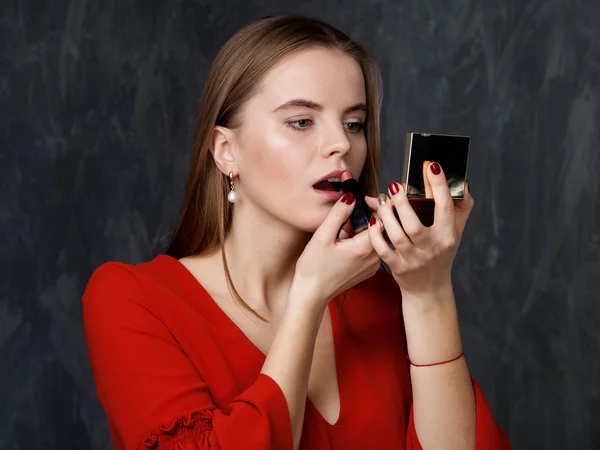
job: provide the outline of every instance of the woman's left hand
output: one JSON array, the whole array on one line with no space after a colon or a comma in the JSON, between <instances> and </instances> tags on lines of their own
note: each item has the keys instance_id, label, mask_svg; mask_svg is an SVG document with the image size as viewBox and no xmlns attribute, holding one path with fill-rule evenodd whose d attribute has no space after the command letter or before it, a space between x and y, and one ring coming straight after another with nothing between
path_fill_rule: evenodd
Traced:
<instances>
[{"instance_id":1,"label":"woman's left hand","mask_svg":"<svg viewBox=\"0 0 600 450\"><path fill-rule=\"evenodd\" d=\"M467 185L466 186L463 200L453 200L443 171L438 163L432 162L426 171L435 202L434 221L430 227L424 226L410 204L403 187L398 183L390 183L388 188L391 199L385 196L385 202L381 205L377 198L366 196L366 203L379 217L383 226L370 226L368 231L373 247L390 269L403 294L418 297L437 298L435 294L451 286L451 269L466 223L474 204ZM383 228L394 247L393 249L383 236ZM392 208L396 209L400 222L395 216Z\"/></svg>"}]
</instances>

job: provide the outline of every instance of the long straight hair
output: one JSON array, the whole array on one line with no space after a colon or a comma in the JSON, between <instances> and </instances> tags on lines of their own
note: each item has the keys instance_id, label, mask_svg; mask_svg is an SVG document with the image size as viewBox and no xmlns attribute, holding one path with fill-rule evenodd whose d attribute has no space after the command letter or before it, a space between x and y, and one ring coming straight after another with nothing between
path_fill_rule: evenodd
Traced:
<instances>
[{"instance_id":1,"label":"long straight hair","mask_svg":"<svg viewBox=\"0 0 600 450\"><path fill-rule=\"evenodd\" d=\"M244 302L233 285L224 249L224 243L230 229L232 218L232 206L227 199L229 185L228 178L217 168L209 148L211 135L215 126L237 128L240 124L240 111L247 100L256 92L268 70L284 58L305 49L319 47L339 51L355 59L361 67L365 82L367 114L365 127L367 150L365 165L358 181L360 187L365 194L374 195L378 188L377 176L380 157L380 131L381 77L379 67L369 52L362 46L334 27L319 20L293 15L263 18L244 27L227 41L217 55L208 74L199 107L194 140L185 194L169 247L165 253L178 259L186 256L208 254L220 249L230 292L239 304L261 320L266 320Z\"/></svg>"}]
</instances>

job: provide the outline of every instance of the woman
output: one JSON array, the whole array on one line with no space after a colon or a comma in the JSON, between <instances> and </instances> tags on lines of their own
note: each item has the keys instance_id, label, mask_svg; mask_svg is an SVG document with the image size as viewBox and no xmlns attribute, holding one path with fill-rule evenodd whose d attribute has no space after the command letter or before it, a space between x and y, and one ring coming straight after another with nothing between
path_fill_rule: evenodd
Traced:
<instances>
[{"instance_id":1,"label":"woman","mask_svg":"<svg viewBox=\"0 0 600 450\"><path fill-rule=\"evenodd\" d=\"M348 220L356 201L352 194L341 195L333 181L354 176L365 193L376 194L379 153L379 73L375 62L363 48L329 25L310 19L288 16L267 18L245 27L228 41L218 55L207 78L200 109L186 194L170 249L149 262L135 266L108 262L93 273L83 298L85 328L99 399L106 410L115 449L421 449L510 449L507 438L495 425L489 408L476 383L471 380L462 351L451 279L452 262L474 200L469 195L453 204L442 168L434 161L427 172L436 203L435 222L429 229L421 224L398 183L389 184L389 196L365 197L378 219L371 218L369 229L355 234ZM380 259L389 265L392 275L380 269Z\"/></svg>"}]
</instances>

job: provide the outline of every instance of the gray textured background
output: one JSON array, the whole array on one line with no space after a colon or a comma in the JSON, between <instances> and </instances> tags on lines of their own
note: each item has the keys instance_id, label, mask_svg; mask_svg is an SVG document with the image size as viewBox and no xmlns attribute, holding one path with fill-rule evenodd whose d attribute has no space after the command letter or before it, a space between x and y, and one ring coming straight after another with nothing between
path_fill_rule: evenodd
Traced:
<instances>
[{"instance_id":1,"label":"gray textured background","mask_svg":"<svg viewBox=\"0 0 600 450\"><path fill-rule=\"evenodd\" d=\"M599 192L600 2L567 0L448 1L438 0L306 1L278 6L277 0L244 2L107 0L4 1L0 15L0 117L0 243L2 276L0 280L0 449L111 449L103 411L97 401L87 359L80 315L80 297L91 271L107 260L141 262L161 252L182 196L195 109L210 62L227 37L250 20L278 12L299 12L328 20L371 48L382 66L384 85L382 187L401 173L405 132L409 130L469 134L473 137L469 176L477 202L454 269L466 353L473 374L480 382L502 427L507 431L516 449L600 449L600 225Z\"/></svg>"}]
</instances>

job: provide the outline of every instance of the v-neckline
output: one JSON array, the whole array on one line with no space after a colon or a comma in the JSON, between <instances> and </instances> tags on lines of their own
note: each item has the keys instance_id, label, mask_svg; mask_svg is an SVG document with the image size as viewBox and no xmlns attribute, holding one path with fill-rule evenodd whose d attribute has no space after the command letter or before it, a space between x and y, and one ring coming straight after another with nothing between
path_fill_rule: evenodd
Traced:
<instances>
[{"instance_id":1,"label":"v-neckline","mask_svg":"<svg viewBox=\"0 0 600 450\"><path fill-rule=\"evenodd\" d=\"M172 262L193 287L209 300L208 305L210 306L217 318L220 326L226 326L239 336L246 344L263 364L266 358L265 353L259 349L232 319L224 311L187 267L179 260L167 254L161 254L157 258L163 257ZM344 394L343 378L339 376L340 371L339 330L340 330L337 318L338 306L336 302L339 297L335 297L328 303L327 310L330 318L336 375L340 408L337 420L333 423L328 422L307 395L306 399L308 406L323 424L330 427L337 427L342 425L343 414L344 410Z\"/></svg>"}]
</instances>

